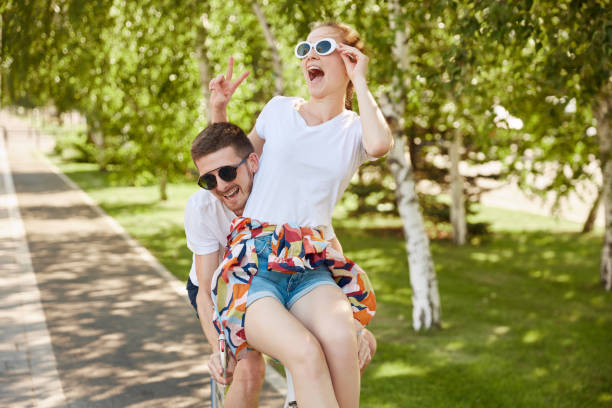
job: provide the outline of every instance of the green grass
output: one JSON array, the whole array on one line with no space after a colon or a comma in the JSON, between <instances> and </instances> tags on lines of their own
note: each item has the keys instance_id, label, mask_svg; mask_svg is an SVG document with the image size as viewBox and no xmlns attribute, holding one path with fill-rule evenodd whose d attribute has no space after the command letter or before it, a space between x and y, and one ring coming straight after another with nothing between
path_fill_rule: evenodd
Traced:
<instances>
[{"instance_id":1,"label":"green grass","mask_svg":"<svg viewBox=\"0 0 612 408\"><path fill-rule=\"evenodd\" d=\"M416 333L411 326L411 293L407 260L398 219L337 220L336 230L347 254L367 270L377 291L378 312L370 327L378 339L378 351L362 382L362 407L612 407L612 293L605 292L598 281L598 267L602 238L600 232L579 236L579 224L553 218L493 208L482 208L475 220L491 222L492 234L473 240L471 246L457 247L444 240L434 240L431 244L443 307L443 328ZM159 202L157 187L109 186L110 178L87 165L59 164L63 171L83 188L180 279L186 279L192 257L185 245L183 211L187 198L197 187L194 182L169 186L169 202Z\"/></svg>"}]
</instances>

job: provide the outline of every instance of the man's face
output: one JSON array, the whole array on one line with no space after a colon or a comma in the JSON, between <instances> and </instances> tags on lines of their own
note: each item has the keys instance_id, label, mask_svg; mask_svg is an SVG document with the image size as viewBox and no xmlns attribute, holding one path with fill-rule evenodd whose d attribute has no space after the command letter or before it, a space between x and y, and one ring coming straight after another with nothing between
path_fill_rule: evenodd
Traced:
<instances>
[{"instance_id":1,"label":"man's face","mask_svg":"<svg viewBox=\"0 0 612 408\"><path fill-rule=\"evenodd\" d=\"M236 177L233 181L224 181L218 174L218 169L223 166L236 166L245 157L241 157L237 154L232 146L228 146L217 151L204 156L197 160L195 163L199 171L200 176L204 174L209 173L217 177L217 186L210 191L229 209L239 216L241 216L252 188L254 174L258 168L258 158L255 153L251 153L244 163L237 168Z\"/></svg>"}]
</instances>

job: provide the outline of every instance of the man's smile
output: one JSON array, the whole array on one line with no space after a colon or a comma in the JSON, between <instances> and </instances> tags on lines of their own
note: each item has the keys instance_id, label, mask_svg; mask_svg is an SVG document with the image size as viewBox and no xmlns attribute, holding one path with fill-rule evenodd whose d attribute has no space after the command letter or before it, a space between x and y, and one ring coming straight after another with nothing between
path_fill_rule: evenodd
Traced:
<instances>
[{"instance_id":1,"label":"man's smile","mask_svg":"<svg viewBox=\"0 0 612 408\"><path fill-rule=\"evenodd\" d=\"M231 199L232 198L238 193L239 189L239 187L237 186L228 191L226 194L223 194L223 197L227 199Z\"/></svg>"}]
</instances>

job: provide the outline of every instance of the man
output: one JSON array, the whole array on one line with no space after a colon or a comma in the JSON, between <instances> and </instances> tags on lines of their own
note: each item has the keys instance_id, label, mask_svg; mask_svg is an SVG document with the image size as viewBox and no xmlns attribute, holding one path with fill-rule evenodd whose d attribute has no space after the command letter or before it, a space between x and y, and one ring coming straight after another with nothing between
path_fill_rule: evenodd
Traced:
<instances>
[{"instance_id":1,"label":"man","mask_svg":"<svg viewBox=\"0 0 612 408\"><path fill-rule=\"evenodd\" d=\"M221 384L231 384L225 399L226 407L257 407L260 389L263 383L265 371L265 363L260 353L252 351L234 367L228 368L228 378L223 378L220 363L218 345L218 334L212 323L213 305L210 293L212 276L220 261L228 237L231 220L237 216L241 216L252 188L254 176L258 169L259 159L247 137L239 127L226 122L219 122L209 126L197 136L192 145L191 154L200 175L198 183L203 188L195 193L189 198L185 212L185 228L188 246L193 253L193 262L187 287L191 302L200 317L200 323L205 335L213 350L208 364L213 378ZM371 359L376 347L376 343L372 333L364 329L359 334L359 358L362 371ZM199 285L206 289L199 292Z\"/></svg>"}]
</instances>

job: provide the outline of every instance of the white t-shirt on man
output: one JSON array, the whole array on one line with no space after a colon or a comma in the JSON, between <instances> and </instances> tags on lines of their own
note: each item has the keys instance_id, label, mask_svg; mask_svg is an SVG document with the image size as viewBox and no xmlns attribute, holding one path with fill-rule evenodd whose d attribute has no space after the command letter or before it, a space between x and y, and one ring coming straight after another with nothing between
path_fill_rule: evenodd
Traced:
<instances>
[{"instance_id":1,"label":"white t-shirt on man","mask_svg":"<svg viewBox=\"0 0 612 408\"><path fill-rule=\"evenodd\" d=\"M278 96L268 102L256 121L256 133L265 140L259 168L255 176L253 189L243 212L243 216L275 224L291 223L312 227L323 226L326 231L326 240L334 237L331 221L333 209L359 166L368 158L362 143L362 129L359 116L354 112L346 110L330 120L315 126L309 126L296 109L302 98Z\"/></svg>"},{"instance_id":2,"label":"white t-shirt on man","mask_svg":"<svg viewBox=\"0 0 612 408\"><path fill-rule=\"evenodd\" d=\"M229 233L231 221L237 216L226 207L210 192L204 189L200 189L193 194L189 198L186 205L184 217L184 224L188 247L193 253L192 264L189 277L194 285L199 286L195 268L195 255L205 255L220 250L220 261L222 258L224 249L227 242L227 237Z\"/></svg>"}]
</instances>

